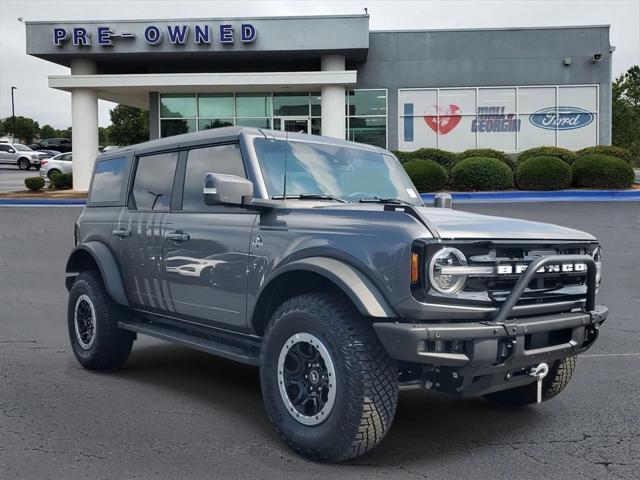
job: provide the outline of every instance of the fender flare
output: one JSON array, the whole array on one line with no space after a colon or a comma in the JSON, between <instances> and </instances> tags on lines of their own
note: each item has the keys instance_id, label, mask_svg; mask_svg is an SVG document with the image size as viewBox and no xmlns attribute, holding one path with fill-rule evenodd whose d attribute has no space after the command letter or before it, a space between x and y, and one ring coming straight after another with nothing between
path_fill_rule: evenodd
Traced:
<instances>
[{"instance_id":1,"label":"fender flare","mask_svg":"<svg viewBox=\"0 0 640 480\"><path fill-rule=\"evenodd\" d=\"M277 279L280 275L290 271L301 270L313 272L323 276L338 286L351 300L359 311L366 316L380 318L394 318L398 316L371 280L354 267L342 261L327 257L308 257L290 263L278 270L277 274L272 280Z\"/></svg>"},{"instance_id":2,"label":"fender flare","mask_svg":"<svg viewBox=\"0 0 640 480\"><path fill-rule=\"evenodd\" d=\"M82 270L79 266L79 260L82 255L89 254L93 259L98 267L106 288L107 292L114 301L119 304L125 306L129 306L119 268L111 251L104 243L96 241L89 241L75 247L72 251L67 262L66 269L66 273L78 273ZM67 286L70 287L70 282L67 282Z\"/></svg>"}]
</instances>

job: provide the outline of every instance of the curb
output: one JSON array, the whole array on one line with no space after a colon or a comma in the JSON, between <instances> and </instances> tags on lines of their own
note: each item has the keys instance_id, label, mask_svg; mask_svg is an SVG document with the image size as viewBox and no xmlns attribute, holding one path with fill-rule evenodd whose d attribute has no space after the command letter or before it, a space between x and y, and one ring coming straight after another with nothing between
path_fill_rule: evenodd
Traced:
<instances>
[{"instance_id":1,"label":"curb","mask_svg":"<svg viewBox=\"0 0 640 480\"><path fill-rule=\"evenodd\" d=\"M520 191L498 192L451 192L452 198L454 202L465 203L493 203L508 202L512 203L521 202L543 202L576 201L640 201L640 190L564 190L562 191ZM433 203L434 195L433 193L420 194L422 199L429 203Z\"/></svg>"}]
</instances>

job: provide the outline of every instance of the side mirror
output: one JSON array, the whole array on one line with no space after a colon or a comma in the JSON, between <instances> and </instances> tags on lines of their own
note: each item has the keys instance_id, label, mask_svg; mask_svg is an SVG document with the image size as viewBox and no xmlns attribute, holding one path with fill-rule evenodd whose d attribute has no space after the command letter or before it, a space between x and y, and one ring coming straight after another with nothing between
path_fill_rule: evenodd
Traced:
<instances>
[{"instance_id":1,"label":"side mirror","mask_svg":"<svg viewBox=\"0 0 640 480\"><path fill-rule=\"evenodd\" d=\"M13 153L17 152L12 148L9 148L8 151L9 153Z\"/></svg>"},{"instance_id":2,"label":"side mirror","mask_svg":"<svg viewBox=\"0 0 640 480\"><path fill-rule=\"evenodd\" d=\"M205 176L205 185L203 191L203 198L206 205L217 205L221 204L234 205L250 205L253 197L253 184L247 179L233 175L207 173Z\"/></svg>"}]
</instances>

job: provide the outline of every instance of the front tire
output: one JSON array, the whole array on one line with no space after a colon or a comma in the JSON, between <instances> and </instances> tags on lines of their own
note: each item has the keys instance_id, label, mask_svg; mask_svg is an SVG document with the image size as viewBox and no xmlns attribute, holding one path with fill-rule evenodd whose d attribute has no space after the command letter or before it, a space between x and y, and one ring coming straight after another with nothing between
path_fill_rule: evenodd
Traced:
<instances>
[{"instance_id":1,"label":"front tire","mask_svg":"<svg viewBox=\"0 0 640 480\"><path fill-rule=\"evenodd\" d=\"M68 312L68 327L71 344L74 355L83 367L93 370L103 370L116 368L126 361L131 351L136 334L118 328L118 321L126 318L131 314L127 309L115 303L108 294L99 273L95 271L86 271L79 274L74 282L69 295Z\"/></svg>"},{"instance_id":2,"label":"front tire","mask_svg":"<svg viewBox=\"0 0 640 480\"><path fill-rule=\"evenodd\" d=\"M31 166L31 164L29 160L25 158L22 158L18 160L18 166L20 170L29 170Z\"/></svg>"},{"instance_id":3,"label":"front tire","mask_svg":"<svg viewBox=\"0 0 640 480\"><path fill-rule=\"evenodd\" d=\"M287 300L274 312L263 340L260 375L265 408L278 433L289 446L298 453L315 460L340 461L360 456L375 447L383 438L389 429L394 417L398 398L397 367L381 345L369 321L361 316L350 302L338 294L304 294Z\"/></svg>"},{"instance_id":4,"label":"front tire","mask_svg":"<svg viewBox=\"0 0 640 480\"><path fill-rule=\"evenodd\" d=\"M569 384L576 367L576 356L570 356L563 360L556 361L550 368L549 372L542 382L542 401L545 402L557 396ZM532 383L511 389L495 392L485 395L485 398L499 404L519 406L533 404L537 404L537 382L533 381Z\"/></svg>"}]
</instances>

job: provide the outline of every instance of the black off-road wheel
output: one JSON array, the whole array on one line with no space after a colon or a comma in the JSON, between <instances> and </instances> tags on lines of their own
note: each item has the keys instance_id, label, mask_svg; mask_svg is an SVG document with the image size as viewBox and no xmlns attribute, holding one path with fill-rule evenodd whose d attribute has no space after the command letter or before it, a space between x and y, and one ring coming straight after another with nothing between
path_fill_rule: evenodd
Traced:
<instances>
[{"instance_id":1,"label":"black off-road wheel","mask_svg":"<svg viewBox=\"0 0 640 480\"><path fill-rule=\"evenodd\" d=\"M73 284L69 295L68 312L68 327L71 344L74 355L83 367L93 370L104 370L116 368L126 361L131 351L136 334L118 328L118 321L128 318L130 313L127 309L115 303L108 294L99 273L95 271L87 271L79 274Z\"/></svg>"},{"instance_id":2,"label":"black off-road wheel","mask_svg":"<svg viewBox=\"0 0 640 480\"><path fill-rule=\"evenodd\" d=\"M549 372L542 382L542 402L547 401L558 395L569 384L576 366L576 356L570 356L563 360L555 362L550 368ZM537 402L537 384L535 380L532 383L511 389L495 392L485 395L486 399L501 404L518 406L536 404Z\"/></svg>"},{"instance_id":3,"label":"black off-road wheel","mask_svg":"<svg viewBox=\"0 0 640 480\"><path fill-rule=\"evenodd\" d=\"M269 417L283 440L296 452L314 460L325 461L340 461L360 456L378 445L391 426L395 414L398 395L397 366L383 348L373 330L370 320L363 318L351 303L341 295L318 293L300 295L287 300L273 313L264 338L261 356L261 384L264 403Z\"/></svg>"}]
</instances>

